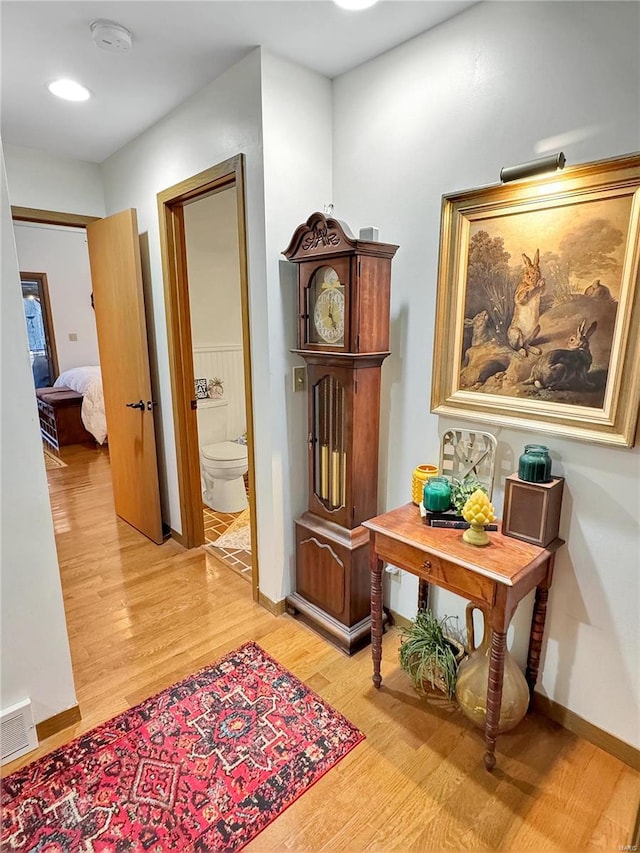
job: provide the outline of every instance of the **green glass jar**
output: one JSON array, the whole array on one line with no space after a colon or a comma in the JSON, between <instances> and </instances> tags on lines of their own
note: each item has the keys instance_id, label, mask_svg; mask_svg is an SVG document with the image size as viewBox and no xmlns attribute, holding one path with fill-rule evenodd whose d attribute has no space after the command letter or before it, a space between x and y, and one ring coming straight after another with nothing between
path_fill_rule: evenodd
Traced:
<instances>
[{"instance_id":1,"label":"green glass jar","mask_svg":"<svg viewBox=\"0 0 640 853\"><path fill-rule=\"evenodd\" d=\"M423 503L426 510L432 512L443 512L449 509L451 505L451 485L449 480L444 477L432 477L425 483L423 494Z\"/></svg>"},{"instance_id":2,"label":"green glass jar","mask_svg":"<svg viewBox=\"0 0 640 853\"><path fill-rule=\"evenodd\" d=\"M529 444L525 446L523 454L519 457L518 475L521 480L534 483L547 483L551 481L551 460L548 448L542 445Z\"/></svg>"}]
</instances>

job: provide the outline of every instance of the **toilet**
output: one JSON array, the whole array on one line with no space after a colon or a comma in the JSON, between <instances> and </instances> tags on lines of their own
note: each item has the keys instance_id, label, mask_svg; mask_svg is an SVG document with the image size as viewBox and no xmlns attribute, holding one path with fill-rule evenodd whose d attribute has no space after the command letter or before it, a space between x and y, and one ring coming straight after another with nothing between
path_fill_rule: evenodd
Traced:
<instances>
[{"instance_id":1,"label":"toilet","mask_svg":"<svg viewBox=\"0 0 640 853\"><path fill-rule=\"evenodd\" d=\"M249 507L243 478L248 469L248 452L247 445L228 440L227 432L228 410L228 401L222 400L203 399L198 401L197 413L203 499L206 505L217 511L229 513L239 512Z\"/></svg>"}]
</instances>

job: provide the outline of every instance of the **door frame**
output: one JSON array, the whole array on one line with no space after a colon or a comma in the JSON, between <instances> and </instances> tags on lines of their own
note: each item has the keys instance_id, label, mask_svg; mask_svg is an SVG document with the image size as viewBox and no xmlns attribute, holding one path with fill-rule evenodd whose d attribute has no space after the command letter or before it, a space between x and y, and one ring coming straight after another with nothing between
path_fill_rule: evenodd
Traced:
<instances>
[{"instance_id":1,"label":"door frame","mask_svg":"<svg viewBox=\"0 0 640 853\"><path fill-rule=\"evenodd\" d=\"M11 206L12 221L23 221L43 224L62 225L87 228L86 225L103 217L83 215L63 212L29 208L17 206Z\"/></svg>"},{"instance_id":2,"label":"door frame","mask_svg":"<svg viewBox=\"0 0 640 853\"><path fill-rule=\"evenodd\" d=\"M59 364L58 360L54 326L49 293L47 277L47 273L20 272L21 286L28 282L36 282L39 294L47 347L47 356L50 366L50 379L52 385L59 374Z\"/></svg>"},{"instance_id":3,"label":"door frame","mask_svg":"<svg viewBox=\"0 0 640 853\"><path fill-rule=\"evenodd\" d=\"M245 203L244 154L239 154L157 193L165 299L177 462L178 481L182 531L179 541L188 549L204 544L204 530L197 421L192 414L194 398L194 375L184 219L184 204L224 189L235 188L237 209L245 398L247 429L251 539L253 544L252 555L252 594L255 601L259 600L259 576L257 552L257 539L253 407Z\"/></svg>"}]
</instances>

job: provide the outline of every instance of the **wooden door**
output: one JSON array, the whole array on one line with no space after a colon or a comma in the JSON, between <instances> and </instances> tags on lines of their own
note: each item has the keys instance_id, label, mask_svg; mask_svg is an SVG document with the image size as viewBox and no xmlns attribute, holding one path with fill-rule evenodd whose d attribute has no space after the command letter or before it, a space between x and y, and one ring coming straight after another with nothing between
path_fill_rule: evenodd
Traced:
<instances>
[{"instance_id":1,"label":"wooden door","mask_svg":"<svg viewBox=\"0 0 640 853\"><path fill-rule=\"evenodd\" d=\"M116 514L159 545L163 540L152 398L136 210L131 209L88 224L87 235L104 394ZM128 404L137 404L138 408L133 408Z\"/></svg>"}]
</instances>

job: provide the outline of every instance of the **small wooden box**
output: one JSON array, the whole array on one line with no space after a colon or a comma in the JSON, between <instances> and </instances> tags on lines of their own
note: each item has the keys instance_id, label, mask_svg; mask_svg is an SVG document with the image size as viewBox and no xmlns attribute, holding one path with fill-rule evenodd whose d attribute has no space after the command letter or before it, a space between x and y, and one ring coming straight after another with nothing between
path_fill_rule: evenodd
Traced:
<instances>
[{"instance_id":1,"label":"small wooden box","mask_svg":"<svg viewBox=\"0 0 640 853\"><path fill-rule=\"evenodd\" d=\"M506 478L502 527L502 534L544 547L558 537L564 478L554 478L550 483L533 483L521 480L516 473Z\"/></svg>"}]
</instances>

